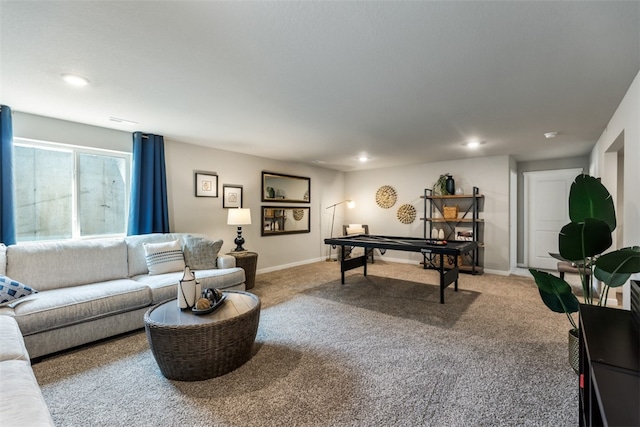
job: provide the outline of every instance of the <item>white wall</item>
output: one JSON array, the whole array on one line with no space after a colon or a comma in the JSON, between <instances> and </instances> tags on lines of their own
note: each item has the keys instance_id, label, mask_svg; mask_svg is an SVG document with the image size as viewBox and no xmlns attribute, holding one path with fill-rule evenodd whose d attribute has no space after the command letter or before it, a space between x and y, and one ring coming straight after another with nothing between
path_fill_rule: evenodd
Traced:
<instances>
[{"instance_id":1,"label":"white wall","mask_svg":"<svg viewBox=\"0 0 640 427\"><path fill-rule=\"evenodd\" d=\"M326 256L327 248L322 239L329 236L330 218L323 207L333 203L342 197L343 185L343 173L311 166L256 157L169 140L165 142L165 154L167 166L168 196L170 208L171 231L200 233L222 238L225 242L222 251L226 253L235 247L236 226L227 226L227 209L222 209L222 184L243 185L243 207L251 209L252 225L242 227L245 240L245 249L259 253L258 270L265 271L277 267L319 260ZM273 202L261 202L261 183L263 170L311 178L310 204L283 203L282 206L293 206L310 207L311 232L300 234L261 236L261 205L280 205ZM220 198L195 198L194 193L194 169L218 173Z\"/></svg>"},{"instance_id":2,"label":"white wall","mask_svg":"<svg viewBox=\"0 0 640 427\"><path fill-rule=\"evenodd\" d=\"M601 177L603 183L615 198L617 195L618 177L611 173L612 165L606 160L607 154L624 131L624 164L622 171L624 187L623 192L624 203L622 212L618 211L617 216L624 224L624 231L622 247L635 246L640 245L640 192L637 187L640 181L640 71L636 76L619 106L592 151L591 158L590 174ZM628 309L630 305L628 283L623 290L623 307ZM640 279L640 275L635 275L636 279Z\"/></svg>"},{"instance_id":3,"label":"white wall","mask_svg":"<svg viewBox=\"0 0 640 427\"><path fill-rule=\"evenodd\" d=\"M484 263L485 271L507 275L509 268L509 156L496 156L452 161L431 163L392 168L364 171L346 172L345 177L345 198L354 200L357 204L354 209L342 209L336 213L336 229L342 230L342 224L355 223L368 224L370 233L388 235L418 237L423 236L424 203L422 197L425 188L431 188L439 176L444 173L452 174L456 182L456 187L463 187L465 193L470 194L475 185L484 196L484 205L479 217L485 219L484 230ZM388 210L377 206L375 198L376 192L382 185L391 185L396 191L398 199L396 204ZM396 217L398 208L404 204L413 205L417 212L417 219L411 224L402 224ZM416 253L390 251L384 256L402 261L421 261L421 256Z\"/></svg>"}]
</instances>

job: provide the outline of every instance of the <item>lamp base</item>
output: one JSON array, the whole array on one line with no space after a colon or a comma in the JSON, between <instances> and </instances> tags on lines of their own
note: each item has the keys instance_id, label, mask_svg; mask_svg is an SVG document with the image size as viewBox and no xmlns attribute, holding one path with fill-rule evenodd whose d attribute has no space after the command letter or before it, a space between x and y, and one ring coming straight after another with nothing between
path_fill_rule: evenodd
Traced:
<instances>
[{"instance_id":1,"label":"lamp base","mask_svg":"<svg viewBox=\"0 0 640 427\"><path fill-rule=\"evenodd\" d=\"M237 252L246 251L246 249L242 246L245 242L245 240L242 236L242 227L238 225L237 230L237 236L234 241L235 245L236 243L236 247L233 251L233 252Z\"/></svg>"}]
</instances>

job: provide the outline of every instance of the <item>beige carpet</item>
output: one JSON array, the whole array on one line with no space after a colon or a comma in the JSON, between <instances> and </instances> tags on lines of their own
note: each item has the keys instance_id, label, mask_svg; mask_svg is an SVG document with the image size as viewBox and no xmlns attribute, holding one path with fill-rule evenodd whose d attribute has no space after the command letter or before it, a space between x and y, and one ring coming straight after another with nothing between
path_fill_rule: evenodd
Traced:
<instances>
[{"instance_id":1,"label":"beige carpet","mask_svg":"<svg viewBox=\"0 0 640 427\"><path fill-rule=\"evenodd\" d=\"M577 426L577 378L567 363L567 332L570 325L563 315L552 313L543 305L531 278L461 275L459 293L447 288L445 305L439 304L436 273L413 265L375 261L365 279L360 269L347 273L347 284L341 285L338 264L323 262L259 275L253 292L261 298L263 308L253 358L233 373L202 382L176 382L163 378L141 331L44 359L33 366L56 424L60 426L514 426Z\"/></svg>"}]
</instances>

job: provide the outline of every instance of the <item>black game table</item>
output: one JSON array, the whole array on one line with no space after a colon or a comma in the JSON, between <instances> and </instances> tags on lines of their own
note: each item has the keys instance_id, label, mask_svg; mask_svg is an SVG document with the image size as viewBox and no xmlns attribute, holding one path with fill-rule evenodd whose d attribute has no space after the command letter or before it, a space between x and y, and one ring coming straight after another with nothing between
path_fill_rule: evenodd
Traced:
<instances>
[{"instance_id":1,"label":"black game table","mask_svg":"<svg viewBox=\"0 0 640 427\"><path fill-rule=\"evenodd\" d=\"M452 283L455 283L454 288L457 292L459 271L457 260L459 255L469 253L477 248L477 243L473 241L443 241L435 239L359 234L347 236L324 239L325 244L342 247L340 262L341 268L341 283L345 284L345 271L354 269L363 266L365 277L367 273L367 267L366 256L345 259L345 247L377 248L381 250L393 250L419 252L425 255L425 263L427 263L427 255L439 256L439 264L437 268L440 274L440 303L444 304L444 289ZM454 259L452 268L445 268L444 256L450 256Z\"/></svg>"}]
</instances>

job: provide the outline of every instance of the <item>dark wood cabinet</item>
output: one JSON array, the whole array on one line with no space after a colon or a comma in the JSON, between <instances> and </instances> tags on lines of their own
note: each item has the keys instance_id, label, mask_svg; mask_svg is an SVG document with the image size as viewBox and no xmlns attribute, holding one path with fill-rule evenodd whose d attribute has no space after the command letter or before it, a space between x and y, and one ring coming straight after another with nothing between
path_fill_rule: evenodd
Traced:
<instances>
[{"instance_id":1,"label":"dark wood cabinet","mask_svg":"<svg viewBox=\"0 0 640 427\"><path fill-rule=\"evenodd\" d=\"M579 413L579 426L640 426L640 334L630 311L612 308L580 304L580 311Z\"/></svg>"}]
</instances>

